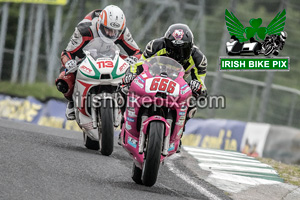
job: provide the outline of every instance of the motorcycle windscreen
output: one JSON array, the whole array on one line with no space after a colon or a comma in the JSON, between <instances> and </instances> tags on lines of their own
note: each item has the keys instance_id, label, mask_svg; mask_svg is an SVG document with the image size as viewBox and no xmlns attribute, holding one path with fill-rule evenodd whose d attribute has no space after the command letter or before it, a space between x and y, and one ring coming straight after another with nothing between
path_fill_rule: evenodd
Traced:
<instances>
[{"instance_id":1,"label":"motorcycle windscreen","mask_svg":"<svg viewBox=\"0 0 300 200\"><path fill-rule=\"evenodd\" d=\"M118 47L112 42L108 43L103 41L100 37L97 37L89 42L83 49L83 51L86 55L88 52L90 56L93 57L94 60L96 60L99 58L110 58L113 60L116 54L116 52L118 52L120 51Z\"/></svg>"},{"instance_id":2,"label":"motorcycle windscreen","mask_svg":"<svg viewBox=\"0 0 300 200\"><path fill-rule=\"evenodd\" d=\"M146 60L145 60L144 64L148 65L149 71L150 74L154 77L158 76L163 77L167 77L173 79L171 80L175 80L178 76L180 72L184 72L184 69L181 64L180 64L176 61L175 60L168 57L162 56L156 56L158 57L153 57Z\"/></svg>"}]
</instances>

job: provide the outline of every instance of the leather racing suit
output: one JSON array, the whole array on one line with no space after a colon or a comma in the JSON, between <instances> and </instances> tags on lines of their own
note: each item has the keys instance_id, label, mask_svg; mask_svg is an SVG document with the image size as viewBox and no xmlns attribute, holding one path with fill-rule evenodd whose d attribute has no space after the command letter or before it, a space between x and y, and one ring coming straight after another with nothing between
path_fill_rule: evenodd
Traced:
<instances>
[{"instance_id":1,"label":"leather racing suit","mask_svg":"<svg viewBox=\"0 0 300 200\"><path fill-rule=\"evenodd\" d=\"M96 26L101 10L99 9L91 12L80 22L78 24L75 28L75 30L65 50L61 54L61 59L62 65L61 72L59 76L56 80L56 84L61 81L65 82L67 87L64 91L62 91L66 99L72 102L72 96L74 88L75 80L75 73L70 73L67 75L65 75L65 63L68 61L77 57L80 59L84 57L83 48L93 39L99 37ZM132 36L127 27L126 27L123 32L120 36L114 43L120 48L120 54L122 58L126 58L128 56L133 56L138 59L141 57L142 53L139 48L135 41L133 40Z\"/></svg>"}]
</instances>

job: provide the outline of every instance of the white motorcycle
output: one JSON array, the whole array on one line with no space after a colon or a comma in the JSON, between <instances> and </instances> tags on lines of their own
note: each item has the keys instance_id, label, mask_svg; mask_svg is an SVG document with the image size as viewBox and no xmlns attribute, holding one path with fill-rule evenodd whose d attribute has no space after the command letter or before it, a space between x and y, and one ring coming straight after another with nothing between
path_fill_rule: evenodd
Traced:
<instances>
[{"instance_id":1,"label":"white motorcycle","mask_svg":"<svg viewBox=\"0 0 300 200\"><path fill-rule=\"evenodd\" d=\"M78 63L78 70L77 70L73 96L73 100L75 104L75 110L76 120L81 129L83 130L84 144L88 149L99 150L104 155L108 156L113 152L114 138L114 128L119 126L121 118L121 112L118 105L117 99L120 99L118 93L115 92L124 75L129 65L119 55L120 51L114 43L104 43L99 37L89 42L89 44L82 50L86 56Z\"/></svg>"}]
</instances>

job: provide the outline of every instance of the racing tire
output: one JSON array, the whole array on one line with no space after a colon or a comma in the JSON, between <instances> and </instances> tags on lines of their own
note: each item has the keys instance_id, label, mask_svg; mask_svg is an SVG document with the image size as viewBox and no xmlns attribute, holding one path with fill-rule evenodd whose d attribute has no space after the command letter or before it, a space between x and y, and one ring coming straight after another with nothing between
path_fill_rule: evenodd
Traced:
<instances>
[{"instance_id":1,"label":"racing tire","mask_svg":"<svg viewBox=\"0 0 300 200\"><path fill-rule=\"evenodd\" d=\"M273 46L267 46L267 48L265 50L264 55L266 56L270 55L273 51L274 47L273 49Z\"/></svg>"},{"instance_id":2,"label":"racing tire","mask_svg":"<svg viewBox=\"0 0 300 200\"><path fill-rule=\"evenodd\" d=\"M114 142L114 135L113 116L113 103L111 99L103 99L105 100L101 100L100 114L101 118L101 126L99 129L99 145L101 154L104 155L108 156L112 154L113 150Z\"/></svg>"},{"instance_id":3,"label":"racing tire","mask_svg":"<svg viewBox=\"0 0 300 200\"><path fill-rule=\"evenodd\" d=\"M160 164L160 160L161 156L163 139L164 129L164 125L162 122L158 121L154 121L150 123L149 133L148 134L147 149L145 153L145 158L143 166L142 175L142 181L145 186L149 186L150 187L154 185L157 179Z\"/></svg>"},{"instance_id":4,"label":"racing tire","mask_svg":"<svg viewBox=\"0 0 300 200\"><path fill-rule=\"evenodd\" d=\"M142 185L143 183L141 179L142 173L142 169L141 169L134 164L136 163L133 163L132 175L131 177L135 183Z\"/></svg>"},{"instance_id":5,"label":"racing tire","mask_svg":"<svg viewBox=\"0 0 300 200\"><path fill-rule=\"evenodd\" d=\"M87 149L94 150L99 150L99 142L97 141L95 141L89 138L89 136L84 133L83 134L84 140L84 144Z\"/></svg>"}]
</instances>

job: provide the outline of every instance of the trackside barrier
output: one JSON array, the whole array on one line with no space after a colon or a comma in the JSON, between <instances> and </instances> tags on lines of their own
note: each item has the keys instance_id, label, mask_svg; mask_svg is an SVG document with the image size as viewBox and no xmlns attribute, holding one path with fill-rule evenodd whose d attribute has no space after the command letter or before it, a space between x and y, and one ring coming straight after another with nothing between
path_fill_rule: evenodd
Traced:
<instances>
[{"instance_id":1,"label":"trackside barrier","mask_svg":"<svg viewBox=\"0 0 300 200\"><path fill-rule=\"evenodd\" d=\"M293 163L300 164L300 130L293 128L262 123L245 122L232 120L218 119L190 119L187 123L182 141L185 146L194 146L206 148L221 149L225 150L238 151L254 157L267 157L287 163Z\"/></svg>"},{"instance_id":2,"label":"trackside barrier","mask_svg":"<svg viewBox=\"0 0 300 200\"><path fill-rule=\"evenodd\" d=\"M0 118L12 119L14 120L36 124L51 127L59 128L63 128L69 130L73 130L80 131L80 129L75 121L67 121L65 115L66 103L62 101L51 99L45 102L42 102L32 97L23 98L13 97L6 95L0 94Z\"/></svg>"},{"instance_id":3,"label":"trackside barrier","mask_svg":"<svg viewBox=\"0 0 300 200\"><path fill-rule=\"evenodd\" d=\"M184 146L191 146L215 149L220 149L234 151L238 151L254 157L267 157L288 163L300 163L300 130L292 128L261 123L245 122L233 120L219 119L190 119L187 123L182 141ZM46 126L71 130L81 131L75 121L67 121L65 115L66 103L62 101L51 99L45 102L39 101L33 97L21 98L0 94L0 118L4 118Z\"/></svg>"}]
</instances>

